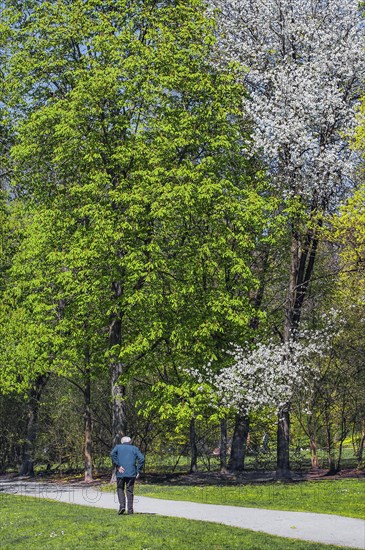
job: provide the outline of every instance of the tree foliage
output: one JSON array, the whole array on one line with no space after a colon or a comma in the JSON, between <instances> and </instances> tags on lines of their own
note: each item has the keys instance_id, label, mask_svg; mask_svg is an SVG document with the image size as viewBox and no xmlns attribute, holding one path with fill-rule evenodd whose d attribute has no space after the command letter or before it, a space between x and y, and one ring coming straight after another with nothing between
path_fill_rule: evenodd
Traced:
<instances>
[{"instance_id":1,"label":"tree foliage","mask_svg":"<svg viewBox=\"0 0 365 550\"><path fill-rule=\"evenodd\" d=\"M289 402L295 399L299 416L303 376L315 394L317 379L311 381L313 346L300 343L299 329L311 312L310 329L324 320L305 303L309 295L314 302L317 287L312 285L316 262L326 248L322 226L351 189L359 157L347 144L353 133L365 69L363 58L364 29L355 0L322 2L294 0L214 2L214 12L199 0L154 1L8 0L1 4L0 163L1 188L0 205L0 333L1 393L25 395L25 409L44 426L42 409L56 432L61 419L42 402L40 387L48 400L55 399L57 383L67 412L76 403L83 415L87 477L91 475L91 433L94 425L101 440L134 429L148 447L157 435L156 423L178 432L177 438L196 452L196 434L202 423L220 428L222 445L227 445L227 421L242 410L255 409L255 418L272 406L282 405L281 418L289 414ZM337 288L351 324L362 306L362 292L354 299L354 290L363 287L363 194L360 189L332 224L338 255L344 267ZM237 416L236 428L248 437L248 418ZM342 364L359 364L336 350L338 373ZM342 396L350 378L343 377L338 391L328 390L330 395ZM354 143L362 149L362 112ZM317 353L316 373L322 377L324 368ZM2 402L6 410L12 411L7 395ZM339 408L326 407L337 420ZM355 340L360 342L358 332L349 329ZM80 441L80 421L74 432Z\"/></svg>"}]
</instances>

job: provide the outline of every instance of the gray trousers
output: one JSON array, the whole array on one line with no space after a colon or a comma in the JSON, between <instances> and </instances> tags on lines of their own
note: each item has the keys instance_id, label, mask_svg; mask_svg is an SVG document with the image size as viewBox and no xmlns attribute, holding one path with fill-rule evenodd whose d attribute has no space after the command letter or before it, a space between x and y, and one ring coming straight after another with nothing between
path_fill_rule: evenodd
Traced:
<instances>
[{"instance_id":1,"label":"gray trousers","mask_svg":"<svg viewBox=\"0 0 365 550\"><path fill-rule=\"evenodd\" d=\"M119 503L121 509L126 509L126 495L127 497L127 504L128 514L133 513L133 494L135 479L135 477L122 477L117 479L117 491Z\"/></svg>"}]
</instances>

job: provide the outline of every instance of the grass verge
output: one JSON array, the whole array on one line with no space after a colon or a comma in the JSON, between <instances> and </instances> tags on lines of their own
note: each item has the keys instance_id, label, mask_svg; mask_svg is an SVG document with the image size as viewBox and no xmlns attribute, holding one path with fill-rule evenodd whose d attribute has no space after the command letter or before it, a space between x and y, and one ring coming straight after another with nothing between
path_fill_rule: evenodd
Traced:
<instances>
[{"instance_id":1,"label":"grass verge","mask_svg":"<svg viewBox=\"0 0 365 550\"><path fill-rule=\"evenodd\" d=\"M190 501L204 503L295 511L313 512L339 515L363 519L365 515L365 480L349 479L341 480L327 480L292 483L275 483L249 484L233 486L183 486L138 484L137 490L139 495L165 499Z\"/></svg>"},{"instance_id":2,"label":"grass verge","mask_svg":"<svg viewBox=\"0 0 365 550\"><path fill-rule=\"evenodd\" d=\"M190 550L195 547L201 550L334 550L339 547L293 540L211 523L150 515L138 514L131 516L118 516L114 511L54 502L44 499L1 494L0 499L1 512L0 529L1 548L9 550L17 546L29 549L78 549L101 548L129 550Z\"/></svg>"}]
</instances>

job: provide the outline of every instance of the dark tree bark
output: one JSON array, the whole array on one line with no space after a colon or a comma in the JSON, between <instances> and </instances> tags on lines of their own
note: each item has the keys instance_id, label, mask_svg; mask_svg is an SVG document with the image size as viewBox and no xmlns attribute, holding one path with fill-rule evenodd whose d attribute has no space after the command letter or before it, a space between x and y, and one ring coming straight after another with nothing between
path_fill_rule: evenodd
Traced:
<instances>
[{"instance_id":1,"label":"dark tree bark","mask_svg":"<svg viewBox=\"0 0 365 550\"><path fill-rule=\"evenodd\" d=\"M235 422L234 432L232 442L231 450L228 467L230 471L240 471L244 470L244 462L246 453L247 445L247 440L249 432L249 416L243 416L238 414L236 417Z\"/></svg>"},{"instance_id":2,"label":"dark tree bark","mask_svg":"<svg viewBox=\"0 0 365 550\"><path fill-rule=\"evenodd\" d=\"M91 382L89 366L87 360L85 371L84 403L84 482L91 482L93 479L92 448L92 424L91 401ZM87 355L86 361L88 357Z\"/></svg>"},{"instance_id":3,"label":"dark tree bark","mask_svg":"<svg viewBox=\"0 0 365 550\"><path fill-rule=\"evenodd\" d=\"M289 449L289 444L290 440L289 436L290 432L290 423L289 404L287 404L281 408L278 413L277 445L277 470L276 475L278 479L289 479L291 476L290 472Z\"/></svg>"},{"instance_id":4,"label":"dark tree bark","mask_svg":"<svg viewBox=\"0 0 365 550\"><path fill-rule=\"evenodd\" d=\"M343 395L342 399L341 418L341 430L339 438L340 443L338 456L336 468L336 474L341 470L341 465L343 449L343 445L344 441L349 434L349 430L346 415L346 395Z\"/></svg>"},{"instance_id":5,"label":"dark tree bark","mask_svg":"<svg viewBox=\"0 0 365 550\"><path fill-rule=\"evenodd\" d=\"M311 435L310 438L310 449L311 467L313 470L317 470L319 468L319 464L317 452L317 441L315 435Z\"/></svg>"},{"instance_id":6,"label":"dark tree bark","mask_svg":"<svg viewBox=\"0 0 365 550\"><path fill-rule=\"evenodd\" d=\"M363 455L365 443L365 422L363 419L362 424L362 436L359 448L358 455L358 468L364 467L363 466Z\"/></svg>"},{"instance_id":7,"label":"dark tree bark","mask_svg":"<svg viewBox=\"0 0 365 550\"><path fill-rule=\"evenodd\" d=\"M220 472L224 474L227 473L227 439L228 441L227 434L227 420L228 419L224 418L221 420L220 427Z\"/></svg>"},{"instance_id":8,"label":"dark tree bark","mask_svg":"<svg viewBox=\"0 0 365 550\"><path fill-rule=\"evenodd\" d=\"M84 432L85 436L84 441L84 451L85 465L85 469L84 482L91 482L93 479L92 456L92 422L90 404L89 402L87 405L85 403L84 424Z\"/></svg>"},{"instance_id":9,"label":"dark tree bark","mask_svg":"<svg viewBox=\"0 0 365 550\"><path fill-rule=\"evenodd\" d=\"M190 444L191 461L190 466L190 473L194 473L198 471L197 461L198 457L198 452L196 440L195 418L193 416L190 422L189 438Z\"/></svg>"},{"instance_id":10,"label":"dark tree bark","mask_svg":"<svg viewBox=\"0 0 365 550\"><path fill-rule=\"evenodd\" d=\"M120 443L120 439L127 434L127 416L125 400L126 394L126 389L124 385L119 383L119 378L123 371L123 365L119 362L111 363L111 386L112 408L112 447Z\"/></svg>"},{"instance_id":11,"label":"dark tree bark","mask_svg":"<svg viewBox=\"0 0 365 550\"><path fill-rule=\"evenodd\" d=\"M331 423L330 416L327 406L326 405L325 414L325 429L327 445L328 465L328 470L327 475L332 475L336 473L336 462L334 454L334 444L332 432L332 427Z\"/></svg>"},{"instance_id":12,"label":"dark tree bark","mask_svg":"<svg viewBox=\"0 0 365 550\"><path fill-rule=\"evenodd\" d=\"M294 221L292 228L292 234L290 256L290 270L286 302L283 341L288 342L295 337L300 323L303 305L313 273L314 266L317 252L318 240L315 234L309 229L303 238L296 228L297 223ZM280 479L290 479L290 402L283 404L278 413L277 440L277 465L276 476Z\"/></svg>"},{"instance_id":13,"label":"dark tree bark","mask_svg":"<svg viewBox=\"0 0 365 550\"><path fill-rule=\"evenodd\" d=\"M20 468L19 475L34 477L34 448L38 431L38 417L41 394L49 378L49 374L43 374L45 375L38 376L34 383L34 385L30 391L29 398L27 406L28 410L27 431L26 439L23 448L23 456L22 463Z\"/></svg>"},{"instance_id":14,"label":"dark tree bark","mask_svg":"<svg viewBox=\"0 0 365 550\"><path fill-rule=\"evenodd\" d=\"M109 337L110 349L116 349L116 351L110 365L111 385L112 413L112 447L120 442L120 437L127 435L127 417L125 401L126 389L124 385L119 383L119 379L123 372L123 364L119 359L119 349L122 342L122 314L112 316ZM122 296L122 287L120 283L113 283L113 287L114 297L116 300Z\"/></svg>"},{"instance_id":15,"label":"dark tree bark","mask_svg":"<svg viewBox=\"0 0 365 550\"><path fill-rule=\"evenodd\" d=\"M127 435L127 416L125 399L126 393L126 389L124 385L120 383L119 379L123 372L124 365L119 359L119 350L122 343L122 313L117 314L112 314L109 335L109 343L110 349L115 350L110 366L111 395L112 407L112 420L111 424L112 440L112 447L120 443L122 437ZM115 302L122 296L123 290L121 283L113 282L112 287ZM113 467L111 482L116 482L116 471Z\"/></svg>"}]
</instances>

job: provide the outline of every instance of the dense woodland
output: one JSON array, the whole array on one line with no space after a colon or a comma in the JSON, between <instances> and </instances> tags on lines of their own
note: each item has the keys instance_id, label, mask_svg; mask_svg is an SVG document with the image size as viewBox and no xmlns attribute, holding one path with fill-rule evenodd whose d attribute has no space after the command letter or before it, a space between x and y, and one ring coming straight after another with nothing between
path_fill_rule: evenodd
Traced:
<instances>
[{"instance_id":1,"label":"dense woodland","mask_svg":"<svg viewBox=\"0 0 365 550\"><path fill-rule=\"evenodd\" d=\"M365 195L363 159L365 152L365 31L361 8L355 0L194 0L6 0L1 2L0 45L0 470L30 475L40 471L77 470L90 482L96 470L110 469L109 452L122 435L130 435L148 456L183 457L188 470L206 467L235 471L250 467L276 469L278 478L289 478L304 451L312 468L326 467L331 474L342 468L344 446L349 445L356 465L364 468L365 418Z\"/></svg>"}]
</instances>

